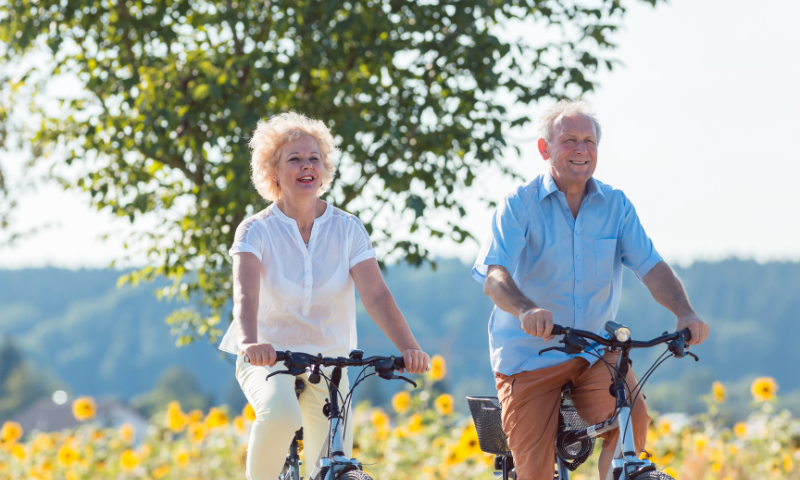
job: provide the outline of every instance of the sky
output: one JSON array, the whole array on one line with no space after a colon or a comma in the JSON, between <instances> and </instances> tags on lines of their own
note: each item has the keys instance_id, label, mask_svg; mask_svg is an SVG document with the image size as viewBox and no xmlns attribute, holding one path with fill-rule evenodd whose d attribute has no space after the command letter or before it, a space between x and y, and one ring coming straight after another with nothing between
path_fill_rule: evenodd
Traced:
<instances>
[{"instance_id":1,"label":"sky","mask_svg":"<svg viewBox=\"0 0 800 480\"><path fill-rule=\"evenodd\" d=\"M624 191L633 202L643 224L663 258L685 266L697 260L716 260L732 256L760 260L800 260L800 213L795 184L800 173L800 151L797 147L800 129L800 30L794 22L800 17L800 2L787 0L673 0L654 9L642 2L630 2L623 29L614 37L619 47L613 55L625 65L599 75L600 88L588 95L604 128L595 178ZM136 226L91 208L85 196L46 185L22 197L15 218L17 228L52 225L12 248L0 249L0 269L47 266L103 268L126 255L122 245ZM483 196L499 200L521 182L484 171L477 186L461 195L467 208L466 227L481 240L485 235L493 212L474 199ZM515 136L523 154L503 159L528 181L547 169L535 146L536 128L532 126ZM459 256L464 262L472 262L480 246L474 241L459 245L433 239L425 244L436 256ZM13 175L22 155L5 158L2 165ZM534 117L551 103L531 108ZM138 264L144 259L134 256L131 261ZM106 241L99 237L111 233Z\"/></svg>"}]
</instances>

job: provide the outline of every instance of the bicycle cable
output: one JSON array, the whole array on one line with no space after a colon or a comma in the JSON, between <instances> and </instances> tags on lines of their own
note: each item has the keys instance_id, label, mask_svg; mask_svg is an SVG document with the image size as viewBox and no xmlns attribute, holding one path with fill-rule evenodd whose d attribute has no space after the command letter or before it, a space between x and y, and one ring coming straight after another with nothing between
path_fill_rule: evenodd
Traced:
<instances>
[{"instance_id":1,"label":"bicycle cable","mask_svg":"<svg viewBox=\"0 0 800 480\"><path fill-rule=\"evenodd\" d=\"M343 427L346 431L347 424L349 420L349 413L350 409L348 407L352 401L352 395L356 387L362 382L371 376L375 375L375 373L369 374L362 377L369 366L369 365L363 367L357 376L352 387L343 400L343 408L344 412L343 417Z\"/></svg>"},{"instance_id":2,"label":"bicycle cable","mask_svg":"<svg viewBox=\"0 0 800 480\"><path fill-rule=\"evenodd\" d=\"M590 344L589 346L598 353L586 352L602 361L605 365L611 377L619 376L622 380L628 393L632 396L631 389L624 377L622 377L617 367L606 360L600 355L597 348ZM610 420L612 422L617 418L619 413L615 407L614 413Z\"/></svg>"},{"instance_id":3,"label":"bicycle cable","mask_svg":"<svg viewBox=\"0 0 800 480\"><path fill-rule=\"evenodd\" d=\"M668 349L661 354L643 376L641 381L640 381L635 389L636 393L631 403L631 412L632 412L639 395L642 393L642 389L644 385L649 379L658 367L659 367L673 355L666 355L671 351ZM628 422L623 430L622 439L624 444L628 426L632 418L632 414L628 417Z\"/></svg>"}]
</instances>

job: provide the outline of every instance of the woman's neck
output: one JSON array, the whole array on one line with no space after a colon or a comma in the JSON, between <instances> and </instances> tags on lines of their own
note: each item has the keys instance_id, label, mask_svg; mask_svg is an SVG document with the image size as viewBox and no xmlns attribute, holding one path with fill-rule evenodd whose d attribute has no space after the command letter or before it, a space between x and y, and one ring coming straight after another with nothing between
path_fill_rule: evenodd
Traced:
<instances>
[{"instance_id":1,"label":"woman's neck","mask_svg":"<svg viewBox=\"0 0 800 480\"><path fill-rule=\"evenodd\" d=\"M325 202L320 200L315 196L310 198L294 199L287 196L282 196L276 203L278 207L286 216L295 220L301 232L308 231L312 228L314 220L319 217L325 212L326 206Z\"/></svg>"}]
</instances>

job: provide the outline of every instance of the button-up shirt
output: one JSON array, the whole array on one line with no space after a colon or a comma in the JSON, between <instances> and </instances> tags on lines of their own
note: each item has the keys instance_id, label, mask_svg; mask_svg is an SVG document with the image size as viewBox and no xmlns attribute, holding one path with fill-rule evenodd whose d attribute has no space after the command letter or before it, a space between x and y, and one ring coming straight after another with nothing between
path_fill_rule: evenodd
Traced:
<instances>
[{"instance_id":1,"label":"button-up shirt","mask_svg":"<svg viewBox=\"0 0 800 480\"><path fill-rule=\"evenodd\" d=\"M622 264L630 269L640 280L662 259L647 236L629 199L620 191L591 178L588 182L588 192L581 204L577 218L573 217L563 192L559 191L549 172L536 178L505 197L494 214L490 234L484 243L472 270L473 277L483 284L490 264L506 267L521 292L538 306L551 312L555 324L604 334L604 324L616 317L622 286ZM547 343L522 331L520 320L512 314L495 307L489 319L489 339L493 371L507 375L549 367L569 360L572 356L555 350L539 355L541 349L558 345L555 339ZM580 354L592 364L597 358L588 353Z\"/></svg>"},{"instance_id":2,"label":"button-up shirt","mask_svg":"<svg viewBox=\"0 0 800 480\"><path fill-rule=\"evenodd\" d=\"M304 242L295 220L286 216L275 204L243 221L237 229L230 255L245 252L254 254L262 264L257 315L257 341L271 343L276 350L290 350L330 356L344 356L357 347L355 289L350 271L356 264L376 256L366 229L358 218L328 204L323 215L315 219L308 244ZM231 324L219 347L223 351L236 354L238 350L237 325Z\"/></svg>"}]
</instances>

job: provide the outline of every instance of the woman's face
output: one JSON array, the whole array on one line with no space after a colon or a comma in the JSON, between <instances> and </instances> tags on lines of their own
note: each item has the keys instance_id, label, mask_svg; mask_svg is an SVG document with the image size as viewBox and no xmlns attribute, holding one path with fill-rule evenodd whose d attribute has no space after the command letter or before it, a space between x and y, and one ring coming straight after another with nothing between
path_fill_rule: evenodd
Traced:
<instances>
[{"instance_id":1,"label":"woman's face","mask_svg":"<svg viewBox=\"0 0 800 480\"><path fill-rule=\"evenodd\" d=\"M320 150L315 140L311 136L304 135L285 144L282 149L276 174L276 179L280 188L282 197L298 198L310 195L315 196L322 183L321 174L323 170Z\"/></svg>"}]
</instances>

